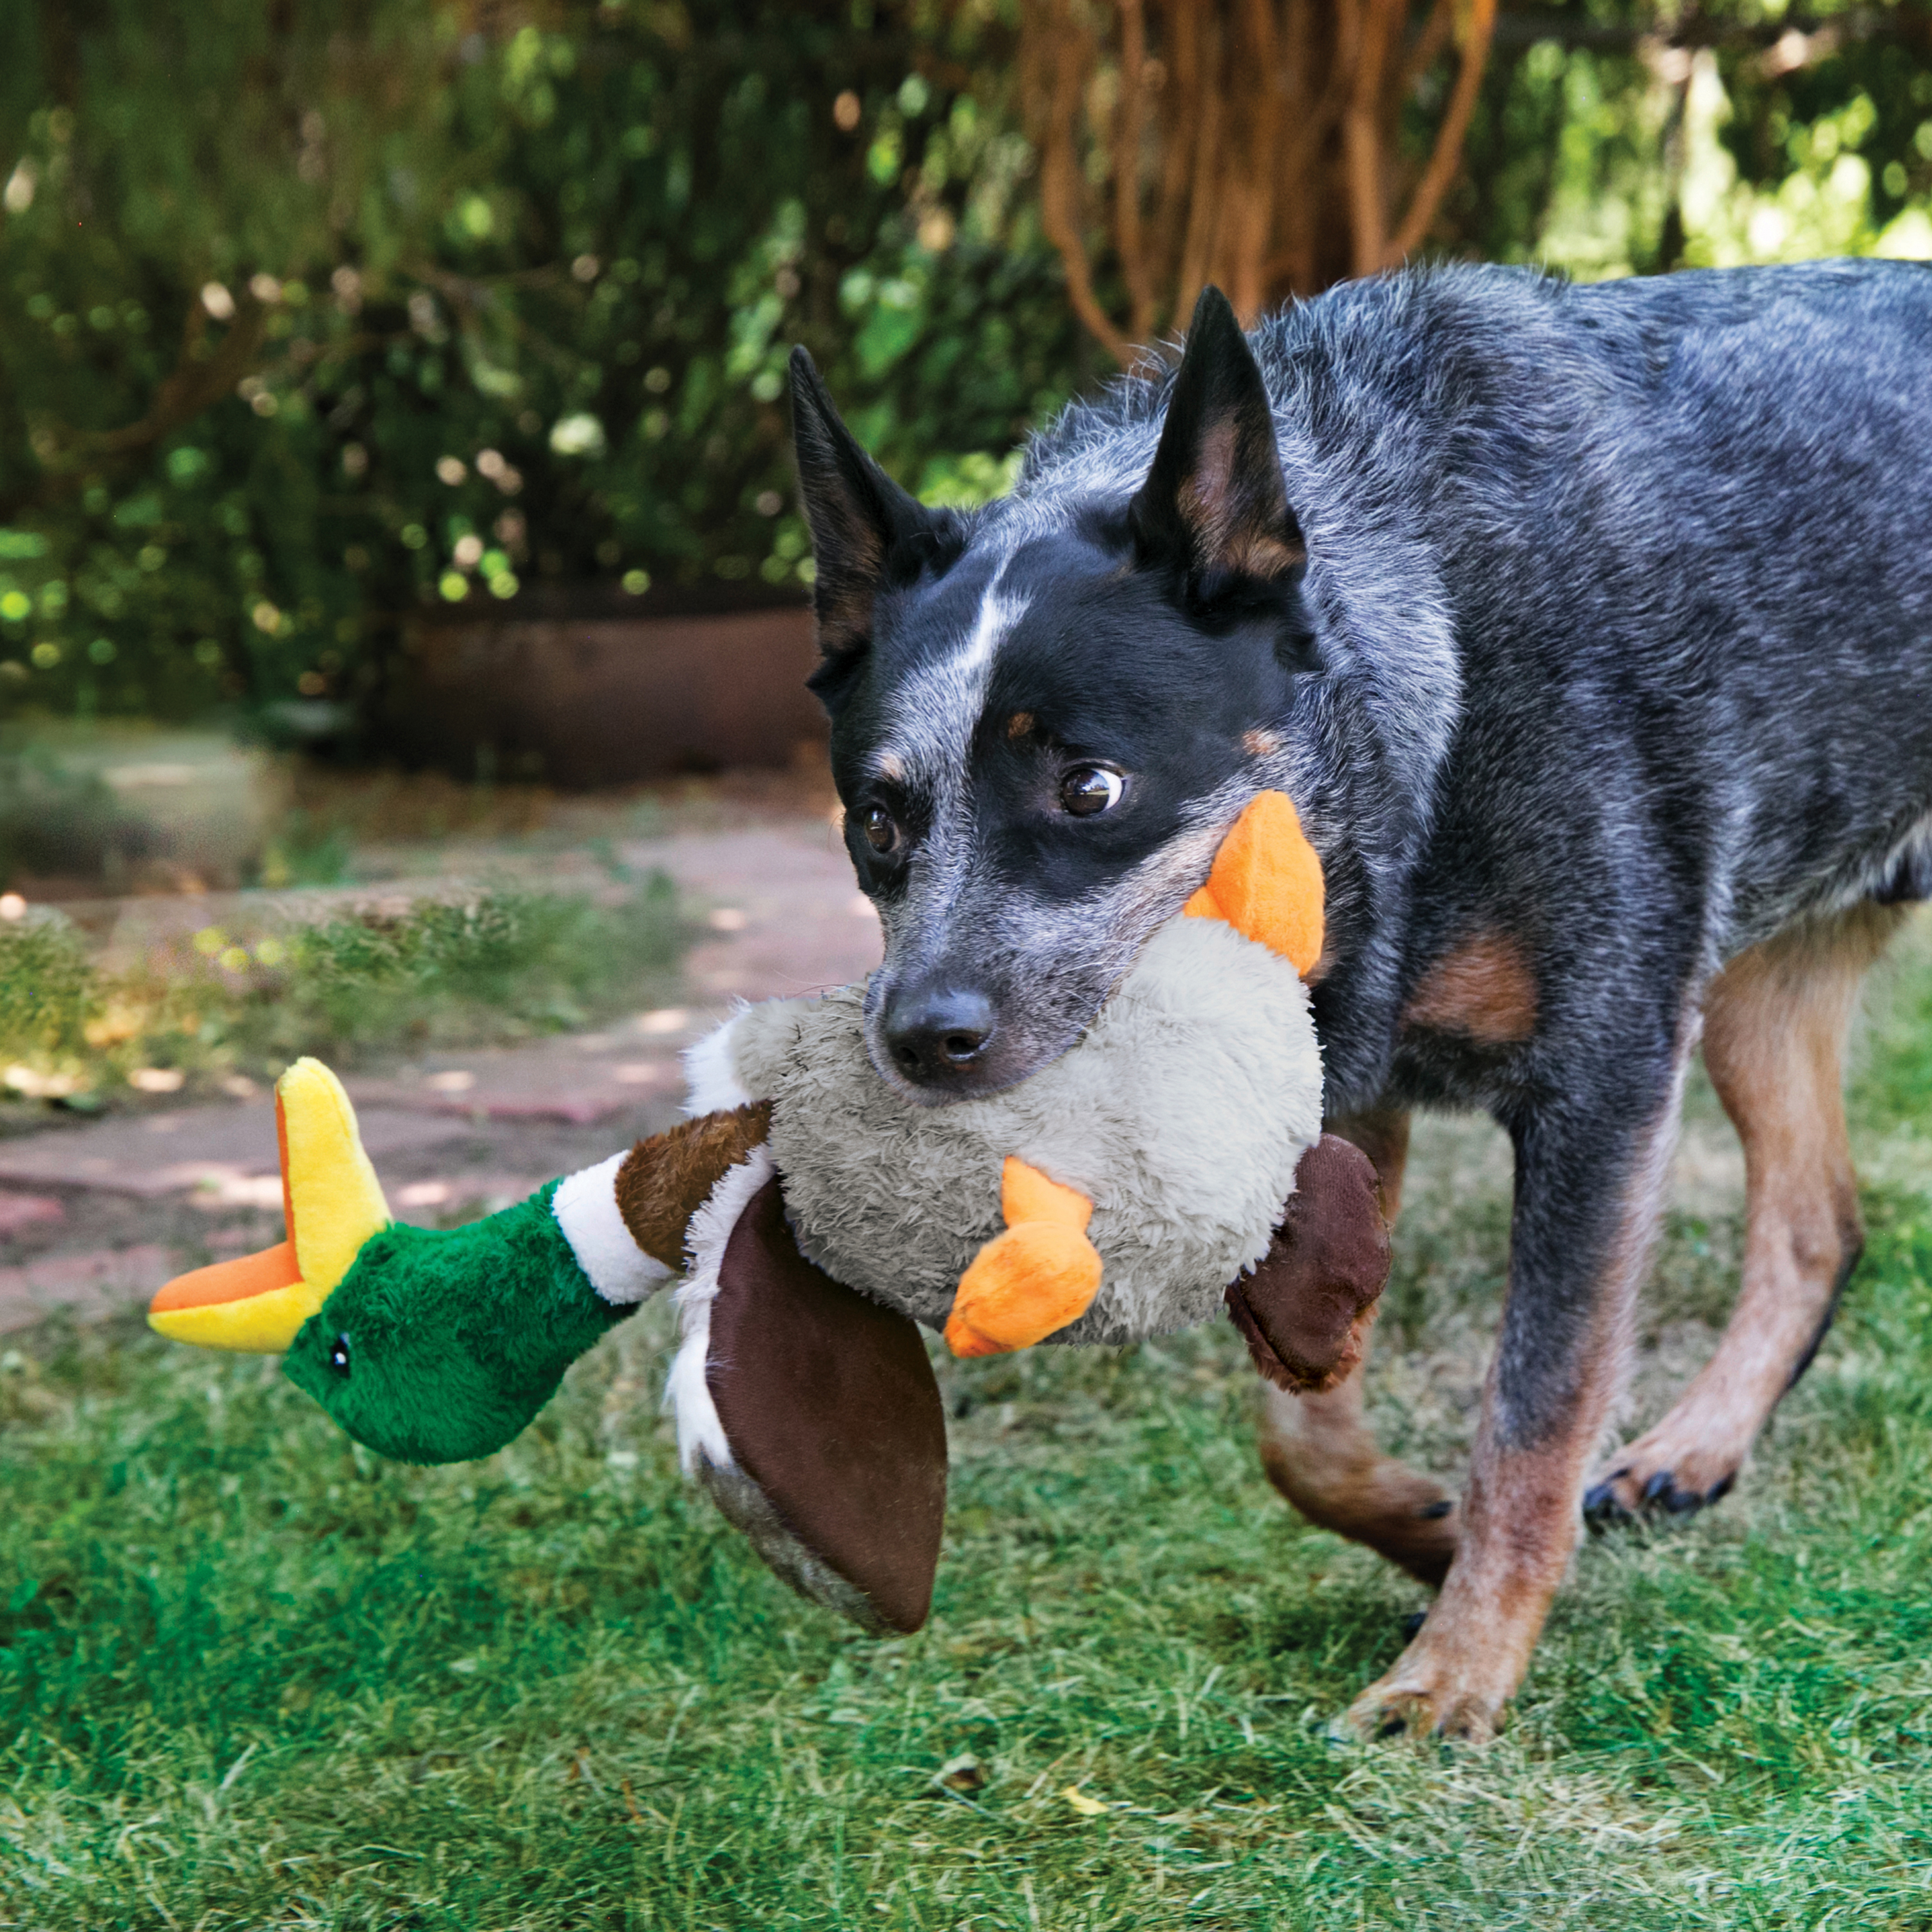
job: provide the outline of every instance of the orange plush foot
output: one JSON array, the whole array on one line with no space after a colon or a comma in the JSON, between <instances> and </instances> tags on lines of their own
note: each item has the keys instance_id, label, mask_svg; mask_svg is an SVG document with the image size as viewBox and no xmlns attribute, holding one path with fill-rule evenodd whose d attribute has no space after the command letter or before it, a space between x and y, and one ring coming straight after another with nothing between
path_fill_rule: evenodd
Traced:
<instances>
[{"instance_id":1,"label":"orange plush foot","mask_svg":"<svg viewBox=\"0 0 1932 1932\"><path fill-rule=\"evenodd\" d=\"M1002 1206L1009 1227L982 1247L962 1279L944 1336L956 1356L977 1357L1027 1348L1064 1328L1084 1312L1098 1289L1102 1271L1101 1257L1085 1235L1093 1204L1075 1190L1058 1184L1016 1156L1007 1156L1003 1168Z\"/></svg>"}]
</instances>

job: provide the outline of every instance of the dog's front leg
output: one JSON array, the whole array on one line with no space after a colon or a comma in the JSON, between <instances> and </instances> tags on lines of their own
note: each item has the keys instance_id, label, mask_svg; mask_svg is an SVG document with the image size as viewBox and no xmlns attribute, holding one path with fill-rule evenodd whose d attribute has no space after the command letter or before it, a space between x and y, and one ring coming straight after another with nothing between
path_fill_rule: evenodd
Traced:
<instances>
[{"instance_id":1,"label":"dog's front leg","mask_svg":"<svg viewBox=\"0 0 1932 1932\"><path fill-rule=\"evenodd\" d=\"M1580 1067L1553 1085L1556 1095L1515 1123L1516 1178L1509 1288L1498 1346L1490 1371L1454 1558L1439 1595L1419 1632L1390 1671L1361 1695L1348 1712L1352 1726L1371 1736L1402 1730L1484 1739L1519 1683L1579 1538L1582 1483L1622 1386L1636 1296L1667 1179L1692 1028L1684 1026L1676 1049L1642 1075L1640 1052L1618 1066Z\"/></svg>"}]
</instances>

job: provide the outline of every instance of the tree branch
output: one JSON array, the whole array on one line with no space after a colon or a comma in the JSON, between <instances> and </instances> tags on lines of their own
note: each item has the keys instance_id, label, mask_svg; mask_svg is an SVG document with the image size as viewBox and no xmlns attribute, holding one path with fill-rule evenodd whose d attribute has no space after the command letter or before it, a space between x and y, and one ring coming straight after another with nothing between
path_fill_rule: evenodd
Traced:
<instances>
[{"instance_id":1,"label":"tree branch","mask_svg":"<svg viewBox=\"0 0 1932 1932\"><path fill-rule=\"evenodd\" d=\"M227 330L211 355L198 354L206 338L207 314L199 299L192 302L184 321L182 346L176 365L159 386L146 412L139 420L112 430L82 434L72 439L71 454L82 462L90 458L123 457L147 448L196 418L211 405L230 393L254 365L265 332L266 313L263 305L244 293Z\"/></svg>"},{"instance_id":2,"label":"tree branch","mask_svg":"<svg viewBox=\"0 0 1932 1932\"><path fill-rule=\"evenodd\" d=\"M1414 190L1407 214L1384 251L1382 266L1396 266L1421 244L1460 164L1463 142L1476 100L1496 24L1496 0L1473 0L1456 86L1443 117L1428 165Z\"/></svg>"},{"instance_id":3,"label":"tree branch","mask_svg":"<svg viewBox=\"0 0 1932 1932\"><path fill-rule=\"evenodd\" d=\"M1381 168L1382 141L1378 109L1384 64L1390 52L1393 13L1406 0L1359 0L1363 14L1360 47L1343 130L1354 272L1361 276L1375 274L1384 265L1384 209Z\"/></svg>"},{"instance_id":4,"label":"tree branch","mask_svg":"<svg viewBox=\"0 0 1932 1932\"><path fill-rule=\"evenodd\" d=\"M1115 244L1130 300L1130 328L1136 341L1144 341L1152 330L1156 304L1152 276L1145 250L1141 217L1140 163L1146 90L1145 26L1142 0L1119 0L1121 30L1120 96L1115 110L1114 151Z\"/></svg>"},{"instance_id":5,"label":"tree branch","mask_svg":"<svg viewBox=\"0 0 1932 1932\"><path fill-rule=\"evenodd\" d=\"M1079 110L1082 67L1076 34L1063 1L1057 11L1046 56L1052 67L1048 89L1040 181L1042 228L1062 258L1070 299L1079 320L1118 365L1125 367L1131 358L1127 345L1094 293L1080 213L1078 168L1075 151L1075 122Z\"/></svg>"}]
</instances>

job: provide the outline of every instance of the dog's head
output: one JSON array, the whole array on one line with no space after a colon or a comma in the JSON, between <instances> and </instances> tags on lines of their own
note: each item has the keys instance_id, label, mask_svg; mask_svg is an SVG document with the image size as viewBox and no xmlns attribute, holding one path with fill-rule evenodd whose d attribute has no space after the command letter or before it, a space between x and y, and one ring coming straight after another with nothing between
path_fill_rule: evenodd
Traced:
<instances>
[{"instance_id":1,"label":"dog's head","mask_svg":"<svg viewBox=\"0 0 1932 1932\"><path fill-rule=\"evenodd\" d=\"M1197 308L1150 467L1138 489L1070 487L1058 476L980 514L928 511L888 478L847 430L802 350L793 360L794 420L802 490L815 544L815 609L823 662L811 682L832 718L832 762L857 877L882 914L886 952L868 998L868 1046L882 1076L914 1098L935 1102L997 1091L1026 1077L1072 1046L1148 935L1204 877L1221 833L1268 777L1294 676L1312 666L1299 591L1305 548L1287 497L1262 376L1225 298L1210 290Z\"/></svg>"}]
</instances>

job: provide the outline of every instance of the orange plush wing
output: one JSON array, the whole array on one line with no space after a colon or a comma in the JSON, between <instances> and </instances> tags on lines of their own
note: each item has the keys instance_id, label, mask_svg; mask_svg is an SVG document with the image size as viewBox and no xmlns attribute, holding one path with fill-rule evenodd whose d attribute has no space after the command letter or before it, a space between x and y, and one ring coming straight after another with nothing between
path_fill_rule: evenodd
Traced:
<instances>
[{"instance_id":1,"label":"orange plush wing","mask_svg":"<svg viewBox=\"0 0 1932 1932\"><path fill-rule=\"evenodd\" d=\"M1321 955L1324 934L1324 878L1320 860L1302 832L1295 808L1284 794L1272 790L1260 793L1251 800L1222 840L1206 884L1192 896L1183 909L1190 916L1221 918L1240 932L1283 956L1305 977Z\"/></svg>"}]
</instances>

